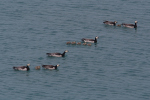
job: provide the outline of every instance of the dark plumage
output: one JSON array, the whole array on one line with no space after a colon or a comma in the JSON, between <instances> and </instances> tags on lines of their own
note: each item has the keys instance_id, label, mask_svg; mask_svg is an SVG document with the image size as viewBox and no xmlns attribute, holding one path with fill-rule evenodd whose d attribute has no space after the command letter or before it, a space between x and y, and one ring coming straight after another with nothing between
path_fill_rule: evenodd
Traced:
<instances>
[{"instance_id":1,"label":"dark plumage","mask_svg":"<svg viewBox=\"0 0 150 100\"><path fill-rule=\"evenodd\" d=\"M41 66L45 69L58 69L56 68L60 65L58 63L56 66L52 65L43 65Z\"/></svg>"},{"instance_id":2,"label":"dark plumage","mask_svg":"<svg viewBox=\"0 0 150 100\"><path fill-rule=\"evenodd\" d=\"M49 56L60 57L64 57L66 52L68 52L68 50L66 50L62 53L45 53Z\"/></svg>"},{"instance_id":3,"label":"dark plumage","mask_svg":"<svg viewBox=\"0 0 150 100\"><path fill-rule=\"evenodd\" d=\"M14 70L17 70L28 71L30 70L29 66L31 65L29 64L28 64L25 66L13 67Z\"/></svg>"},{"instance_id":4,"label":"dark plumage","mask_svg":"<svg viewBox=\"0 0 150 100\"><path fill-rule=\"evenodd\" d=\"M121 24L125 27L132 28L137 28L137 23L139 22L135 21L135 24L129 24L123 23Z\"/></svg>"},{"instance_id":5,"label":"dark plumage","mask_svg":"<svg viewBox=\"0 0 150 100\"><path fill-rule=\"evenodd\" d=\"M110 21L104 21L103 23L108 25L112 25L116 26L117 21L112 22Z\"/></svg>"},{"instance_id":6,"label":"dark plumage","mask_svg":"<svg viewBox=\"0 0 150 100\"><path fill-rule=\"evenodd\" d=\"M85 42L97 43L98 36L96 36L95 39L89 39L83 38L81 39L84 43Z\"/></svg>"}]
</instances>

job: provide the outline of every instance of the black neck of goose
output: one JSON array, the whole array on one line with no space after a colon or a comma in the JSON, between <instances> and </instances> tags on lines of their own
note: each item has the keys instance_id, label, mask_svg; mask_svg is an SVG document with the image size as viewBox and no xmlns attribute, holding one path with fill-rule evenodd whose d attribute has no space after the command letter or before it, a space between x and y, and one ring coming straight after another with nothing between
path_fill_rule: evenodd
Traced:
<instances>
[{"instance_id":1,"label":"black neck of goose","mask_svg":"<svg viewBox=\"0 0 150 100\"><path fill-rule=\"evenodd\" d=\"M63 52L62 57L64 57L66 52L64 50L64 54Z\"/></svg>"},{"instance_id":2,"label":"black neck of goose","mask_svg":"<svg viewBox=\"0 0 150 100\"><path fill-rule=\"evenodd\" d=\"M55 69L57 69L57 65L56 64Z\"/></svg>"},{"instance_id":3,"label":"black neck of goose","mask_svg":"<svg viewBox=\"0 0 150 100\"><path fill-rule=\"evenodd\" d=\"M30 70L29 66L27 66L27 71Z\"/></svg>"},{"instance_id":4,"label":"black neck of goose","mask_svg":"<svg viewBox=\"0 0 150 100\"><path fill-rule=\"evenodd\" d=\"M94 43L97 43L97 39L96 37Z\"/></svg>"},{"instance_id":5,"label":"black neck of goose","mask_svg":"<svg viewBox=\"0 0 150 100\"><path fill-rule=\"evenodd\" d=\"M134 28L137 28L137 23L135 23Z\"/></svg>"},{"instance_id":6,"label":"black neck of goose","mask_svg":"<svg viewBox=\"0 0 150 100\"><path fill-rule=\"evenodd\" d=\"M116 26L116 23L114 23L114 26Z\"/></svg>"}]
</instances>

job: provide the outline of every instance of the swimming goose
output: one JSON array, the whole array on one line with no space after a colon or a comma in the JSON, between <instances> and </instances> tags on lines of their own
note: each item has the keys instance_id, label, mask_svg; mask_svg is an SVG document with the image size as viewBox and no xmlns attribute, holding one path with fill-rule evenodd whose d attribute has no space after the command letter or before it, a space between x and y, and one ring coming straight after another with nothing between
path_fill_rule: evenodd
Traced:
<instances>
[{"instance_id":1,"label":"swimming goose","mask_svg":"<svg viewBox=\"0 0 150 100\"><path fill-rule=\"evenodd\" d=\"M119 27L121 27L121 24L116 25Z\"/></svg>"},{"instance_id":2,"label":"swimming goose","mask_svg":"<svg viewBox=\"0 0 150 100\"><path fill-rule=\"evenodd\" d=\"M73 45L76 45L76 41L74 41L70 43Z\"/></svg>"},{"instance_id":3,"label":"swimming goose","mask_svg":"<svg viewBox=\"0 0 150 100\"><path fill-rule=\"evenodd\" d=\"M102 23L109 25L114 25L115 26L117 22L117 21L112 22L110 21L105 21Z\"/></svg>"},{"instance_id":4,"label":"swimming goose","mask_svg":"<svg viewBox=\"0 0 150 100\"><path fill-rule=\"evenodd\" d=\"M60 65L58 63L56 66L52 65L42 65L43 68L48 69L58 69L56 68Z\"/></svg>"},{"instance_id":5,"label":"swimming goose","mask_svg":"<svg viewBox=\"0 0 150 100\"><path fill-rule=\"evenodd\" d=\"M69 42L66 42L66 44L71 44L70 40Z\"/></svg>"},{"instance_id":6,"label":"swimming goose","mask_svg":"<svg viewBox=\"0 0 150 100\"><path fill-rule=\"evenodd\" d=\"M38 70L40 69L40 66L36 66L35 69Z\"/></svg>"},{"instance_id":7,"label":"swimming goose","mask_svg":"<svg viewBox=\"0 0 150 100\"><path fill-rule=\"evenodd\" d=\"M87 43L87 46L91 46L90 42L88 45Z\"/></svg>"},{"instance_id":8,"label":"swimming goose","mask_svg":"<svg viewBox=\"0 0 150 100\"><path fill-rule=\"evenodd\" d=\"M87 45L87 43L83 43L83 45Z\"/></svg>"},{"instance_id":9,"label":"swimming goose","mask_svg":"<svg viewBox=\"0 0 150 100\"><path fill-rule=\"evenodd\" d=\"M82 38L82 41L85 42L97 43L98 36L96 36L95 39L90 39Z\"/></svg>"},{"instance_id":10,"label":"swimming goose","mask_svg":"<svg viewBox=\"0 0 150 100\"><path fill-rule=\"evenodd\" d=\"M68 52L70 51L66 50L62 53L45 53L49 56L60 57L64 57L66 52Z\"/></svg>"},{"instance_id":11,"label":"swimming goose","mask_svg":"<svg viewBox=\"0 0 150 100\"><path fill-rule=\"evenodd\" d=\"M25 66L13 67L14 70L19 70L26 71L30 70L29 66L31 65L29 64L28 64Z\"/></svg>"},{"instance_id":12,"label":"swimming goose","mask_svg":"<svg viewBox=\"0 0 150 100\"><path fill-rule=\"evenodd\" d=\"M81 42L78 42L77 45L81 45Z\"/></svg>"},{"instance_id":13,"label":"swimming goose","mask_svg":"<svg viewBox=\"0 0 150 100\"><path fill-rule=\"evenodd\" d=\"M135 21L135 24L127 24L123 23L121 24L125 27L132 28L137 28L137 23L139 22Z\"/></svg>"}]
</instances>

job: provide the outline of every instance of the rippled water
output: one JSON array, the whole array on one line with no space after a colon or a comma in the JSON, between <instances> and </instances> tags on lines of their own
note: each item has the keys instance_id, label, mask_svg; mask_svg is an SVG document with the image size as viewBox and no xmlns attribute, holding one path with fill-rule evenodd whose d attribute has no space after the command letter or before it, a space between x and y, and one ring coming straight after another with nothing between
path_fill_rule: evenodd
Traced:
<instances>
[{"instance_id":1,"label":"rippled water","mask_svg":"<svg viewBox=\"0 0 150 100\"><path fill-rule=\"evenodd\" d=\"M0 48L1 52L0 61L1 59L0 68L0 98L3 100L47 100L150 100L150 67L149 69L150 61L150 43L149 39L150 35L149 21L150 11L150 1L146 0L143 1L139 0L113 0L115 1L107 0L88 0L84 1L76 0L33 0L29 1L17 0L8 0L4 1L1 1L0 6L0 41L1 45ZM117 21L117 24L126 23L133 23L136 19L138 22L138 26L137 30L128 28L109 26L103 24L103 20ZM81 38L95 38L95 36L99 36L98 43L91 46L75 45L66 45L66 41L72 41L81 42ZM35 66L40 66L43 64L51 64L53 65L60 64L59 70L34 70ZM48 57L47 58L46 53L51 52L64 52L64 50L69 50L69 51L64 58ZM11 68L14 66L21 66L29 63L31 64L30 68L31 70L27 72L21 71L15 71Z\"/></svg>"}]
</instances>

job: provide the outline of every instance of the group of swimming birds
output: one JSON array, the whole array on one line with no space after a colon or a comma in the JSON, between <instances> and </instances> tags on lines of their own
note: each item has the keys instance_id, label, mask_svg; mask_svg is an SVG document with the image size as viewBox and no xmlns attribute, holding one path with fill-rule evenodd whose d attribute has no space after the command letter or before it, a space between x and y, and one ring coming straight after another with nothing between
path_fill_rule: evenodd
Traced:
<instances>
[{"instance_id":1,"label":"group of swimming birds","mask_svg":"<svg viewBox=\"0 0 150 100\"><path fill-rule=\"evenodd\" d=\"M139 22L135 21L135 24L125 24L127 23L118 24L117 26L119 26L123 25L122 26L130 28L137 28L137 23ZM117 20L113 22L111 21L104 21L103 23L107 25L111 25L116 26Z\"/></svg>"},{"instance_id":2,"label":"group of swimming birds","mask_svg":"<svg viewBox=\"0 0 150 100\"><path fill-rule=\"evenodd\" d=\"M57 53L59 52L53 53L46 53L47 56L54 57L65 57L65 53L69 52L70 51L66 50L62 53ZM14 70L30 71L28 70L30 70L29 66L31 65L29 64L28 64L25 66L13 67ZM84 38L80 39L85 43L88 42L93 43L97 43L98 36L96 36L95 39L88 39ZM43 65L41 66L45 69L58 69L56 68L60 65L58 64L56 65ZM40 69L40 66L36 66L35 69Z\"/></svg>"},{"instance_id":3,"label":"group of swimming birds","mask_svg":"<svg viewBox=\"0 0 150 100\"><path fill-rule=\"evenodd\" d=\"M68 52L68 50L66 50L62 53L46 53L46 55L53 57L63 57L66 55L64 54ZM31 65L29 64L28 64L25 66L13 67L14 70L16 70L29 71L30 70L29 66ZM56 65L43 65L41 66L45 69L58 69L56 68L60 65L58 64ZM40 66L36 66L35 69L40 69Z\"/></svg>"},{"instance_id":4,"label":"group of swimming birds","mask_svg":"<svg viewBox=\"0 0 150 100\"><path fill-rule=\"evenodd\" d=\"M84 42L83 45L91 46L91 43L97 43L98 35L97 37L96 35L95 40L94 39L90 39L82 38L81 40ZM77 41L69 42L71 41L65 43L68 45L71 45L69 44L76 45L81 45L83 43L79 42L75 42ZM89 43L88 44L88 42L89 42Z\"/></svg>"},{"instance_id":5,"label":"group of swimming birds","mask_svg":"<svg viewBox=\"0 0 150 100\"><path fill-rule=\"evenodd\" d=\"M64 54L70 51L66 50L62 53L46 53L47 56L54 57L63 57L66 55ZM28 64L25 66L13 67L14 70L16 70L29 71L30 70L29 66L31 65L29 64ZM83 41L81 42L88 43L86 42L93 43L97 43L98 36L96 36L95 39L90 39L84 38L80 39ZM135 21L135 24L129 24L123 23L120 25L117 25L118 26L121 26L122 24L122 26L130 28L137 28L137 21ZM41 66L45 69L58 69L56 68L60 65L58 64L56 65L43 65ZM116 26L116 23L117 23L117 21L111 22L113 21L104 21L103 23L107 25L111 25ZM40 66L36 66L35 69L40 69Z\"/></svg>"}]
</instances>

